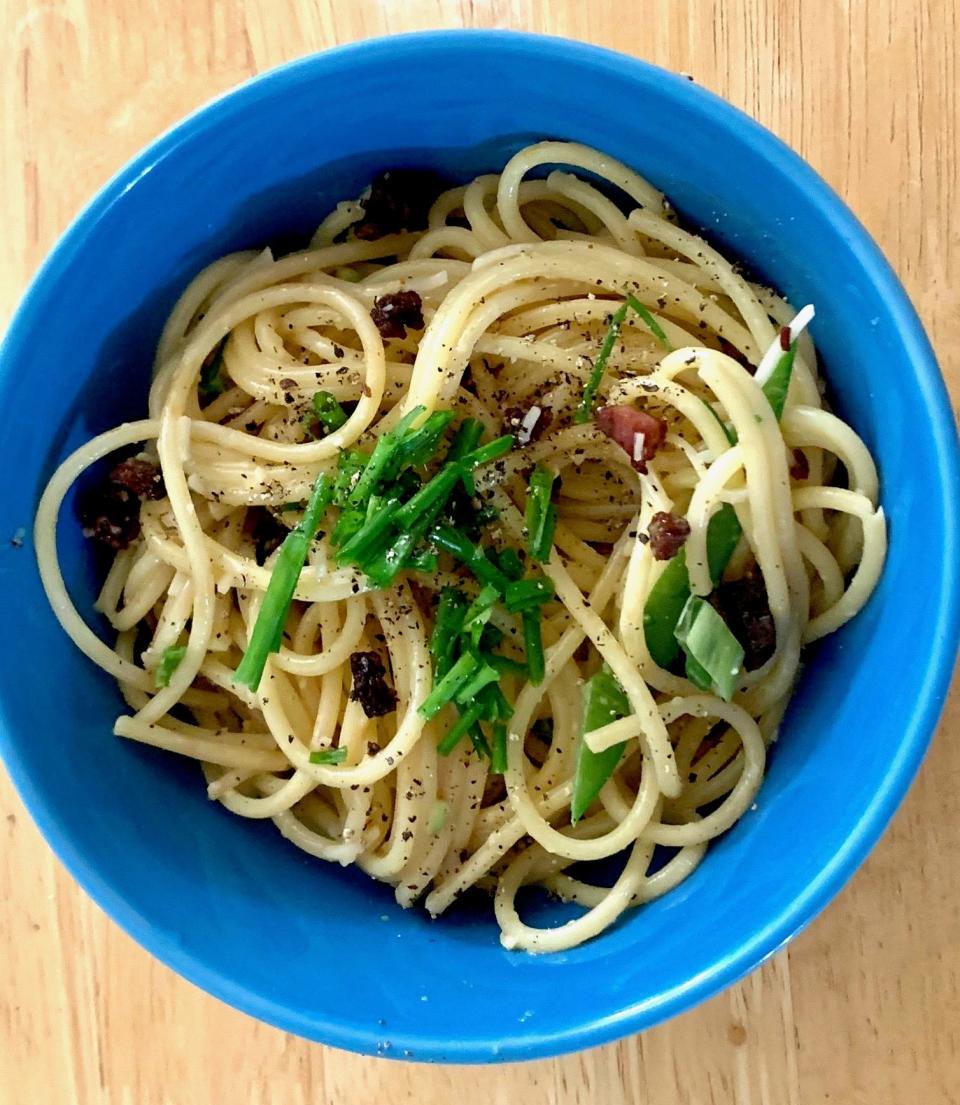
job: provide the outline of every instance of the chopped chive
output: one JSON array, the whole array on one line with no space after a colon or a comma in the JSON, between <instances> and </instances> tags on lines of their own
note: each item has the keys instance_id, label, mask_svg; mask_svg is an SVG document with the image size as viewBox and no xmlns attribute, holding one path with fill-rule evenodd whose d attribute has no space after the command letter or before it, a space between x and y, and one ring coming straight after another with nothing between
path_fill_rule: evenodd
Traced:
<instances>
[{"instance_id":1,"label":"chopped chive","mask_svg":"<svg viewBox=\"0 0 960 1105\"><path fill-rule=\"evenodd\" d=\"M543 464L537 464L530 477L525 516L527 532L527 549L530 556L535 562L543 562L549 558L556 522L556 509L551 502L552 489L557 475Z\"/></svg>"},{"instance_id":2,"label":"chopped chive","mask_svg":"<svg viewBox=\"0 0 960 1105\"><path fill-rule=\"evenodd\" d=\"M467 418L461 424L453 438L445 461L450 462L462 459L468 453L476 448L483 433L483 424L474 418Z\"/></svg>"},{"instance_id":3,"label":"chopped chive","mask_svg":"<svg viewBox=\"0 0 960 1105\"><path fill-rule=\"evenodd\" d=\"M664 349L672 351L673 347L661 326L651 313L639 300L634 294L628 293L626 298L630 307L641 319Z\"/></svg>"},{"instance_id":4,"label":"chopped chive","mask_svg":"<svg viewBox=\"0 0 960 1105\"><path fill-rule=\"evenodd\" d=\"M542 683L545 673L545 660L541 633L539 612L528 610L522 613L522 621L525 653L529 682L535 685Z\"/></svg>"},{"instance_id":5,"label":"chopped chive","mask_svg":"<svg viewBox=\"0 0 960 1105\"><path fill-rule=\"evenodd\" d=\"M395 428L384 433L379 438L367 463L347 499L351 506L364 505L388 469L399 446L410 425L426 410L422 405L418 405L400 420Z\"/></svg>"},{"instance_id":6,"label":"chopped chive","mask_svg":"<svg viewBox=\"0 0 960 1105\"><path fill-rule=\"evenodd\" d=\"M432 413L419 429L406 435L399 445L393 461L386 477L394 476L406 467L419 467L425 464L434 456L441 438L447 427L455 416L455 412L447 410Z\"/></svg>"},{"instance_id":7,"label":"chopped chive","mask_svg":"<svg viewBox=\"0 0 960 1105\"><path fill-rule=\"evenodd\" d=\"M555 591L552 582L544 576L538 576L532 578L511 582L507 586L505 593L505 604L508 611L515 613L541 606L553 599Z\"/></svg>"},{"instance_id":8,"label":"chopped chive","mask_svg":"<svg viewBox=\"0 0 960 1105\"><path fill-rule=\"evenodd\" d=\"M198 390L201 406L206 405L226 390L227 384L227 378L223 368L223 355L226 341L225 337L205 360L201 369Z\"/></svg>"},{"instance_id":9,"label":"chopped chive","mask_svg":"<svg viewBox=\"0 0 960 1105\"><path fill-rule=\"evenodd\" d=\"M503 775L506 771L507 765L507 726L502 722L498 721L492 725L491 773Z\"/></svg>"},{"instance_id":10,"label":"chopped chive","mask_svg":"<svg viewBox=\"0 0 960 1105\"><path fill-rule=\"evenodd\" d=\"M499 680L499 674L496 668L482 662L478 671L459 689L454 697L456 702L462 706L475 697L486 686Z\"/></svg>"},{"instance_id":11,"label":"chopped chive","mask_svg":"<svg viewBox=\"0 0 960 1105\"><path fill-rule=\"evenodd\" d=\"M509 580L513 581L521 579L523 575L523 565L517 552L513 547L507 547L498 554L497 559L502 572Z\"/></svg>"},{"instance_id":12,"label":"chopped chive","mask_svg":"<svg viewBox=\"0 0 960 1105\"><path fill-rule=\"evenodd\" d=\"M279 650L286 619L300 575L320 521L331 501L332 489L329 478L322 472L315 482L309 501L301 519L285 538L279 550L248 646L234 674L234 681L256 691L259 685L268 655Z\"/></svg>"},{"instance_id":13,"label":"chopped chive","mask_svg":"<svg viewBox=\"0 0 960 1105\"><path fill-rule=\"evenodd\" d=\"M437 526L430 532L430 540L442 551L447 552L470 569L475 577L482 583L492 583L503 594L509 582L498 567L494 565L481 548L473 543L461 532L450 526Z\"/></svg>"},{"instance_id":14,"label":"chopped chive","mask_svg":"<svg viewBox=\"0 0 960 1105\"><path fill-rule=\"evenodd\" d=\"M471 677L480 665L480 661L470 653L465 653L453 665L443 678L436 682L431 692L420 706L418 712L428 720L434 717L447 703L451 701L460 689Z\"/></svg>"},{"instance_id":15,"label":"chopped chive","mask_svg":"<svg viewBox=\"0 0 960 1105\"><path fill-rule=\"evenodd\" d=\"M467 603L460 594L448 586L442 590L434 627L429 644L429 650L435 662L435 681L442 679L454 664L453 655L457 640L462 628L467 607Z\"/></svg>"},{"instance_id":16,"label":"chopped chive","mask_svg":"<svg viewBox=\"0 0 960 1105\"><path fill-rule=\"evenodd\" d=\"M712 688L727 702L732 698L745 655L742 647L715 608L699 596L691 595L684 607L675 632L676 637L688 658L694 662L695 683L701 685L704 677L709 678Z\"/></svg>"},{"instance_id":17,"label":"chopped chive","mask_svg":"<svg viewBox=\"0 0 960 1105\"><path fill-rule=\"evenodd\" d=\"M468 634L474 647L479 647L481 636L491 616L493 606L499 597L499 592L493 584L485 584L467 611L463 621L462 632Z\"/></svg>"},{"instance_id":18,"label":"chopped chive","mask_svg":"<svg viewBox=\"0 0 960 1105\"><path fill-rule=\"evenodd\" d=\"M479 698L484 703L485 709L485 720L508 719L513 716L514 711L500 688L499 683L491 683L480 692Z\"/></svg>"},{"instance_id":19,"label":"chopped chive","mask_svg":"<svg viewBox=\"0 0 960 1105\"><path fill-rule=\"evenodd\" d=\"M762 387L763 392L768 400L777 420L781 418L789 389L797 347L797 340L791 342L790 347L779 359L770 376Z\"/></svg>"},{"instance_id":20,"label":"chopped chive","mask_svg":"<svg viewBox=\"0 0 960 1105\"><path fill-rule=\"evenodd\" d=\"M591 417L596 395L603 377L607 360L611 354L629 307L625 301L613 314L607 331L585 387L582 398L573 419L575 423L586 423Z\"/></svg>"},{"instance_id":21,"label":"chopped chive","mask_svg":"<svg viewBox=\"0 0 960 1105\"><path fill-rule=\"evenodd\" d=\"M723 422L719 415L712 405L704 399L701 399L704 405L717 422L723 431L730 445L733 446L737 444L738 436L735 429Z\"/></svg>"},{"instance_id":22,"label":"chopped chive","mask_svg":"<svg viewBox=\"0 0 960 1105\"><path fill-rule=\"evenodd\" d=\"M388 532L395 520L399 505L397 499L389 499L381 504L376 496L371 496L370 504L377 503L376 508L368 511L367 517L362 526L344 543L339 547L335 558L338 565L354 563L362 566L364 562L382 552Z\"/></svg>"},{"instance_id":23,"label":"chopped chive","mask_svg":"<svg viewBox=\"0 0 960 1105\"><path fill-rule=\"evenodd\" d=\"M494 667L502 674L511 674L519 676L526 676L528 667L524 664L505 656L489 652L483 653L483 659L489 664Z\"/></svg>"},{"instance_id":24,"label":"chopped chive","mask_svg":"<svg viewBox=\"0 0 960 1105\"><path fill-rule=\"evenodd\" d=\"M337 471L333 487L333 504L344 507L348 496L368 460L365 454L356 450L345 450L338 456Z\"/></svg>"},{"instance_id":25,"label":"chopped chive","mask_svg":"<svg viewBox=\"0 0 960 1105\"><path fill-rule=\"evenodd\" d=\"M475 721L471 725L469 729L469 733L475 750L480 757L489 759L490 755L490 748L479 722Z\"/></svg>"},{"instance_id":26,"label":"chopped chive","mask_svg":"<svg viewBox=\"0 0 960 1105\"><path fill-rule=\"evenodd\" d=\"M465 467L477 467L498 458L511 450L514 443L514 436L508 434L495 439L484 445L464 455L460 461Z\"/></svg>"},{"instance_id":27,"label":"chopped chive","mask_svg":"<svg viewBox=\"0 0 960 1105\"><path fill-rule=\"evenodd\" d=\"M313 751L309 755L309 762L313 764L330 765L336 765L342 763L347 758L347 750L344 746L334 748L325 748Z\"/></svg>"},{"instance_id":28,"label":"chopped chive","mask_svg":"<svg viewBox=\"0 0 960 1105\"><path fill-rule=\"evenodd\" d=\"M405 559L402 565L404 569L426 573L432 573L437 571L439 563L438 556L434 553L427 549L422 549L414 552Z\"/></svg>"},{"instance_id":29,"label":"chopped chive","mask_svg":"<svg viewBox=\"0 0 960 1105\"><path fill-rule=\"evenodd\" d=\"M432 512L434 516L439 513L460 477L461 469L458 464L450 464L445 466L414 495L403 506L398 512L396 520L398 526L403 529L408 529L424 515Z\"/></svg>"},{"instance_id":30,"label":"chopped chive","mask_svg":"<svg viewBox=\"0 0 960 1105\"><path fill-rule=\"evenodd\" d=\"M462 738L480 718L483 709L480 703L475 703L462 713L456 722L440 741L437 747L438 754L446 756L450 754Z\"/></svg>"},{"instance_id":31,"label":"chopped chive","mask_svg":"<svg viewBox=\"0 0 960 1105\"><path fill-rule=\"evenodd\" d=\"M182 660L187 650L187 645L169 646L164 652L155 673L155 683L157 687L168 687L172 676Z\"/></svg>"},{"instance_id":32,"label":"chopped chive","mask_svg":"<svg viewBox=\"0 0 960 1105\"><path fill-rule=\"evenodd\" d=\"M312 404L316 418L328 434L340 429L348 421L348 415L334 395L330 391L320 390L313 395Z\"/></svg>"},{"instance_id":33,"label":"chopped chive","mask_svg":"<svg viewBox=\"0 0 960 1105\"><path fill-rule=\"evenodd\" d=\"M594 675L586 682L584 698L584 716L581 736L577 748L570 821L575 824L589 807L612 774L621 758L626 742L618 743L596 754L588 747L583 735L630 714L630 703L618 682L606 665Z\"/></svg>"}]
</instances>

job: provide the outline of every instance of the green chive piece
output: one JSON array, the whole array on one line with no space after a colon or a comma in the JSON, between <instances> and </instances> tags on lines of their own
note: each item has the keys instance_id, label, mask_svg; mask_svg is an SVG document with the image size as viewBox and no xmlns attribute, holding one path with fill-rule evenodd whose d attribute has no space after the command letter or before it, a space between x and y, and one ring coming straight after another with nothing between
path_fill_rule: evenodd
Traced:
<instances>
[{"instance_id":1,"label":"green chive piece","mask_svg":"<svg viewBox=\"0 0 960 1105\"><path fill-rule=\"evenodd\" d=\"M482 662L477 671L456 693L455 700L459 705L464 705L474 698L485 687L492 683L499 682L499 672L493 667Z\"/></svg>"},{"instance_id":2,"label":"green chive piece","mask_svg":"<svg viewBox=\"0 0 960 1105\"><path fill-rule=\"evenodd\" d=\"M725 700L729 702L736 688L737 678L741 670L744 657L744 650L715 608L699 596L691 595L684 607L676 629L676 637L688 658L692 659L709 679L713 688ZM701 672L694 668L695 673L699 676Z\"/></svg>"},{"instance_id":3,"label":"green chive piece","mask_svg":"<svg viewBox=\"0 0 960 1105\"><path fill-rule=\"evenodd\" d=\"M335 748L325 748L313 751L309 755L309 762L313 764L330 765L336 765L344 762L347 756L347 750L344 746Z\"/></svg>"},{"instance_id":4,"label":"green chive piece","mask_svg":"<svg viewBox=\"0 0 960 1105\"><path fill-rule=\"evenodd\" d=\"M524 569L518 553L513 547L507 547L500 552L497 557L500 568L504 575L511 581L515 581L522 578Z\"/></svg>"},{"instance_id":5,"label":"green chive piece","mask_svg":"<svg viewBox=\"0 0 960 1105\"><path fill-rule=\"evenodd\" d=\"M530 556L535 562L542 562L549 558L556 522L556 509L551 502L552 490L557 475L543 464L538 464L531 475L529 483L525 517L527 532L527 549Z\"/></svg>"},{"instance_id":6,"label":"green chive piece","mask_svg":"<svg viewBox=\"0 0 960 1105\"><path fill-rule=\"evenodd\" d=\"M468 635L474 648L478 648L485 628L488 623L493 611L493 607L499 596L497 588L492 584L485 584L468 610L463 620L462 631Z\"/></svg>"},{"instance_id":7,"label":"green chive piece","mask_svg":"<svg viewBox=\"0 0 960 1105\"><path fill-rule=\"evenodd\" d=\"M370 457L360 476L346 500L353 506L363 506L374 491L388 469L409 427L425 410L422 405L418 405L399 421L395 428L382 434L378 440Z\"/></svg>"},{"instance_id":8,"label":"green chive piece","mask_svg":"<svg viewBox=\"0 0 960 1105\"><path fill-rule=\"evenodd\" d=\"M510 674L522 677L527 676L527 666L523 663L521 663L508 657L490 652L484 652L483 657L484 661L497 669L502 674Z\"/></svg>"},{"instance_id":9,"label":"green chive piece","mask_svg":"<svg viewBox=\"0 0 960 1105\"><path fill-rule=\"evenodd\" d=\"M465 734L476 724L481 716L484 707L479 703L475 703L462 713L456 722L440 741L437 747L438 753L445 756L451 753Z\"/></svg>"},{"instance_id":10,"label":"green chive piece","mask_svg":"<svg viewBox=\"0 0 960 1105\"><path fill-rule=\"evenodd\" d=\"M467 608L466 600L454 589L447 587L442 590L428 649L435 662L435 681L442 679L454 664L454 652L463 624Z\"/></svg>"},{"instance_id":11,"label":"green chive piece","mask_svg":"<svg viewBox=\"0 0 960 1105\"><path fill-rule=\"evenodd\" d=\"M545 675L545 660L541 632L539 612L526 609L521 615L522 621L525 653L529 682L535 685L542 683Z\"/></svg>"},{"instance_id":12,"label":"green chive piece","mask_svg":"<svg viewBox=\"0 0 960 1105\"><path fill-rule=\"evenodd\" d=\"M686 565L685 549L681 551L669 562L651 590L644 609L644 630L647 647L652 659L662 668L670 668L679 653L679 646L675 633L681 613L691 593ZM707 557L711 578L715 586L719 582L740 539L743 530L731 504L724 504L711 516L707 533Z\"/></svg>"},{"instance_id":13,"label":"green chive piece","mask_svg":"<svg viewBox=\"0 0 960 1105\"><path fill-rule=\"evenodd\" d=\"M711 404L704 399L701 399L704 405L717 422L723 431L730 445L733 446L737 444L738 440L738 436L735 429L723 422L720 416Z\"/></svg>"},{"instance_id":14,"label":"green chive piece","mask_svg":"<svg viewBox=\"0 0 960 1105\"><path fill-rule=\"evenodd\" d=\"M573 419L575 423L586 423L591 417L595 400L605 369L606 363L612 352L620 330L629 308L629 303L625 301L614 313L585 387L582 398Z\"/></svg>"},{"instance_id":15,"label":"green chive piece","mask_svg":"<svg viewBox=\"0 0 960 1105\"><path fill-rule=\"evenodd\" d=\"M453 438L445 460L449 463L461 459L467 454L475 449L478 445L483 432L483 424L474 418L467 418L461 424Z\"/></svg>"},{"instance_id":16,"label":"green chive piece","mask_svg":"<svg viewBox=\"0 0 960 1105\"><path fill-rule=\"evenodd\" d=\"M368 510L368 515L362 526L338 549L335 560L338 565L353 563L362 566L366 560L382 552L389 531L395 520L399 505L397 499L390 499L382 503L374 495L369 502L376 505L373 510Z\"/></svg>"},{"instance_id":17,"label":"green chive piece","mask_svg":"<svg viewBox=\"0 0 960 1105\"><path fill-rule=\"evenodd\" d=\"M408 529L426 514L430 513L434 516L440 512L460 478L461 470L458 464L448 464L443 468L403 505L396 516L396 524L403 529Z\"/></svg>"},{"instance_id":18,"label":"green chive piece","mask_svg":"<svg viewBox=\"0 0 960 1105\"><path fill-rule=\"evenodd\" d=\"M205 360L201 369L198 390L201 406L206 405L226 390L228 382L224 367L223 355L226 342L225 337Z\"/></svg>"},{"instance_id":19,"label":"green chive piece","mask_svg":"<svg viewBox=\"0 0 960 1105\"><path fill-rule=\"evenodd\" d=\"M504 723L498 721L492 725L491 773L501 775L506 772L507 764L507 728Z\"/></svg>"},{"instance_id":20,"label":"green chive piece","mask_svg":"<svg viewBox=\"0 0 960 1105\"><path fill-rule=\"evenodd\" d=\"M589 807L612 774L621 758L626 742L614 745L598 753L592 752L582 735L577 747L570 821L575 824ZM618 682L606 665L594 675L585 683L583 735L630 714L630 703Z\"/></svg>"},{"instance_id":21,"label":"green chive piece","mask_svg":"<svg viewBox=\"0 0 960 1105\"><path fill-rule=\"evenodd\" d=\"M432 543L442 551L447 552L470 569L474 576L482 583L492 583L502 595L510 582L499 569L493 564L482 549L467 538L461 531L449 526L439 526L432 529L429 536Z\"/></svg>"},{"instance_id":22,"label":"green chive piece","mask_svg":"<svg viewBox=\"0 0 960 1105\"><path fill-rule=\"evenodd\" d=\"M422 549L413 553L404 560L402 565L405 569L429 574L437 571L439 564L439 560L436 554L426 549Z\"/></svg>"},{"instance_id":23,"label":"green chive piece","mask_svg":"<svg viewBox=\"0 0 960 1105\"><path fill-rule=\"evenodd\" d=\"M161 688L169 686L171 678L187 651L187 645L167 647L155 672L155 685Z\"/></svg>"},{"instance_id":24,"label":"green chive piece","mask_svg":"<svg viewBox=\"0 0 960 1105\"><path fill-rule=\"evenodd\" d=\"M794 340L790 345L789 349L783 353L762 389L778 421L782 415L790 385L798 341Z\"/></svg>"},{"instance_id":25,"label":"green chive piece","mask_svg":"<svg viewBox=\"0 0 960 1105\"><path fill-rule=\"evenodd\" d=\"M542 576L537 576L532 578L511 582L507 586L505 593L505 604L508 611L515 613L541 606L553 599L555 592L553 584L550 580Z\"/></svg>"},{"instance_id":26,"label":"green chive piece","mask_svg":"<svg viewBox=\"0 0 960 1105\"><path fill-rule=\"evenodd\" d=\"M460 689L471 677L480 666L480 661L470 653L464 653L453 665L443 678L436 682L430 693L420 706L418 712L428 720L434 717L447 703L451 701Z\"/></svg>"},{"instance_id":27,"label":"green chive piece","mask_svg":"<svg viewBox=\"0 0 960 1105\"><path fill-rule=\"evenodd\" d=\"M480 757L489 759L490 755L490 748L479 722L473 722L468 730L475 750Z\"/></svg>"},{"instance_id":28,"label":"green chive piece","mask_svg":"<svg viewBox=\"0 0 960 1105\"><path fill-rule=\"evenodd\" d=\"M672 352L673 347L661 326L651 313L639 300L634 294L627 293L627 302L631 308L641 319L664 349Z\"/></svg>"},{"instance_id":29,"label":"green chive piece","mask_svg":"<svg viewBox=\"0 0 960 1105\"><path fill-rule=\"evenodd\" d=\"M465 454L461 459L461 463L466 467L476 467L487 463L498 458L511 450L515 440L513 436L508 434L497 438L484 445Z\"/></svg>"},{"instance_id":30,"label":"green chive piece","mask_svg":"<svg viewBox=\"0 0 960 1105\"><path fill-rule=\"evenodd\" d=\"M315 393L312 400L313 411L326 432L331 433L342 427L348 419L347 413L333 394L328 391L322 390Z\"/></svg>"},{"instance_id":31,"label":"green chive piece","mask_svg":"<svg viewBox=\"0 0 960 1105\"><path fill-rule=\"evenodd\" d=\"M455 416L455 412L447 410L432 413L419 429L406 435L399 445L393 461L385 478L394 477L405 468L422 466L428 462L436 453L439 442L447 427Z\"/></svg>"},{"instance_id":32,"label":"green chive piece","mask_svg":"<svg viewBox=\"0 0 960 1105\"><path fill-rule=\"evenodd\" d=\"M268 655L279 650L285 623L300 574L321 519L331 501L332 485L326 474L322 473L316 479L308 504L297 526L288 534L280 548L248 646L234 674L234 681L256 691L259 685Z\"/></svg>"}]
</instances>

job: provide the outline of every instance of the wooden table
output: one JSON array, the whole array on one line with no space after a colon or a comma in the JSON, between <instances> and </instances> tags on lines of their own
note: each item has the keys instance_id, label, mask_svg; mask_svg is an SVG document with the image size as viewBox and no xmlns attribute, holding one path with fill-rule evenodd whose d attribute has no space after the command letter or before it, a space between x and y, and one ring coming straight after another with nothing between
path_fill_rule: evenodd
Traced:
<instances>
[{"instance_id":1,"label":"wooden table","mask_svg":"<svg viewBox=\"0 0 960 1105\"><path fill-rule=\"evenodd\" d=\"M955 696L919 780L880 846L838 901L796 943L738 986L684 1017L623 1043L557 1061L487 1069L433 1068L360 1058L286 1036L216 1002L154 961L93 907L56 862L0 774L0 1105L275 1105L503 1105L521 1103L621 1105L937 1105L960 1101L960 703ZM892 260L925 320L955 395L960 395L960 186L957 41L960 21L954 0L697 0L247 0L6 0L0 5L2 101L0 279L0 322L6 323L30 275L82 203L133 153L193 107L259 71L318 48L386 32L465 25L546 31L607 45L686 73L750 112L803 154L849 202Z\"/></svg>"}]
</instances>

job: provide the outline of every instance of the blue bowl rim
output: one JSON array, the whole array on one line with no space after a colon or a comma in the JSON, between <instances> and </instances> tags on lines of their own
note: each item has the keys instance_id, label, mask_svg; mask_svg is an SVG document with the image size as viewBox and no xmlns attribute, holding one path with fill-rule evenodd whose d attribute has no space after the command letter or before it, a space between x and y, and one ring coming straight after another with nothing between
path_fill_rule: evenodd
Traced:
<instances>
[{"instance_id":1,"label":"blue bowl rim","mask_svg":"<svg viewBox=\"0 0 960 1105\"><path fill-rule=\"evenodd\" d=\"M7 351L30 326L31 307L41 288L82 245L86 225L99 218L178 144L213 126L224 107L236 107L284 84L296 85L303 71L337 60L445 49L451 43L517 54L548 53L561 62L583 63L668 84L679 102L693 104L736 133L737 139L778 170L789 172L835 229L840 229L867 277L882 293L917 375L937 456L938 490L946 509L942 580L931 652L913 714L882 784L843 847L803 892L735 952L681 986L609 1015L584 1018L580 1023L534 1040L458 1041L392 1031L395 1058L407 1047L420 1061L499 1062L545 1058L602 1044L652 1026L707 999L758 966L800 932L842 889L880 837L910 785L932 737L949 688L960 632L960 448L948 393L922 325L895 273L865 228L827 184L800 156L754 119L716 95L682 77L634 57L562 37L504 30L455 29L419 32L370 39L322 50L266 71L207 102L155 139L115 174L75 216L33 278L0 345L0 378L9 370ZM23 802L50 847L89 896L134 940L181 976L238 1009L279 1028L328 1045L372 1055L379 1054L375 1035L302 1015L212 969L158 929L123 898L76 847L28 774L6 721L4 704L0 701L0 752Z\"/></svg>"}]
</instances>

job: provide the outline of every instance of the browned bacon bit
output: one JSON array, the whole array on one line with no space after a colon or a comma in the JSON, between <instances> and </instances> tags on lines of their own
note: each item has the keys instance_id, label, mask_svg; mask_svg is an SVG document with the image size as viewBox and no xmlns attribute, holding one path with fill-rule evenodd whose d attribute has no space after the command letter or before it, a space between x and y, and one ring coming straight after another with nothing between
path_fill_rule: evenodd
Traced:
<instances>
[{"instance_id":1,"label":"browned bacon bit","mask_svg":"<svg viewBox=\"0 0 960 1105\"><path fill-rule=\"evenodd\" d=\"M690 534L690 526L686 518L669 512L658 512L652 518L648 528L649 546L655 559L660 560L669 560L679 552Z\"/></svg>"},{"instance_id":2,"label":"browned bacon bit","mask_svg":"<svg viewBox=\"0 0 960 1105\"><path fill-rule=\"evenodd\" d=\"M739 363L752 374L755 372L756 366L753 365L742 351L737 348L734 344L721 335L718 340L720 351Z\"/></svg>"},{"instance_id":3,"label":"browned bacon bit","mask_svg":"<svg viewBox=\"0 0 960 1105\"><path fill-rule=\"evenodd\" d=\"M140 507L142 499L158 500L166 494L159 466L138 458L130 458L115 466L102 485L92 490L81 502L79 513L84 535L115 551L127 548L140 533Z\"/></svg>"},{"instance_id":4,"label":"browned bacon bit","mask_svg":"<svg viewBox=\"0 0 960 1105\"><path fill-rule=\"evenodd\" d=\"M397 231L422 229L426 226L429 209L442 187L440 177L432 171L401 169L383 172L373 180L369 197L363 201L364 217L354 228L354 235L361 240L373 240Z\"/></svg>"},{"instance_id":5,"label":"browned bacon bit","mask_svg":"<svg viewBox=\"0 0 960 1105\"><path fill-rule=\"evenodd\" d=\"M654 455L666 436L667 428L666 423L643 411L627 405L616 405L603 407L596 414L595 421L598 428L622 447L630 459L633 467L642 474L647 472L646 464ZM635 456L636 434L643 434L642 456Z\"/></svg>"},{"instance_id":6,"label":"browned bacon bit","mask_svg":"<svg viewBox=\"0 0 960 1105\"><path fill-rule=\"evenodd\" d=\"M739 580L723 583L715 590L713 600L731 631L745 650L744 668L748 671L753 671L763 666L774 653L776 646L776 629L763 579L756 567Z\"/></svg>"},{"instance_id":7,"label":"browned bacon bit","mask_svg":"<svg viewBox=\"0 0 960 1105\"><path fill-rule=\"evenodd\" d=\"M807 479L810 473L809 462L804 452L799 449L792 450L793 462L789 469L790 476L794 479L799 481Z\"/></svg>"},{"instance_id":8,"label":"browned bacon bit","mask_svg":"<svg viewBox=\"0 0 960 1105\"><path fill-rule=\"evenodd\" d=\"M378 652L354 652L349 659L353 684L350 696L352 700L359 702L368 719L383 716L395 710L397 697L395 691L385 682L386 670Z\"/></svg>"},{"instance_id":9,"label":"browned bacon bit","mask_svg":"<svg viewBox=\"0 0 960 1105\"><path fill-rule=\"evenodd\" d=\"M779 335L780 347L783 352L789 351L791 343L791 330L789 326L783 326L780 330Z\"/></svg>"},{"instance_id":10,"label":"browned bacon bit","mask_svg":"<svg viewBox=\"0 0 960 1105\"><path fill-rule=\"evenodd\" d=\"M383 338L404 338L407 329L422 330L424 326L421 297L416 291L405 290L380 296L375 301L370 315Z\"/></svg>"},{"instance_id":11,"label":"browned bacon bit","mask_svg":"<svg viewBox=\"0 0 960 1105\"><path fill-rule=\"evenodd\" d=\"M158 465L139 458L133 457L121 462L109 474L109 481L125 488L140 498L155 501L164 497L166 493L161 471Z\"/></svg>"}]
</instances>

